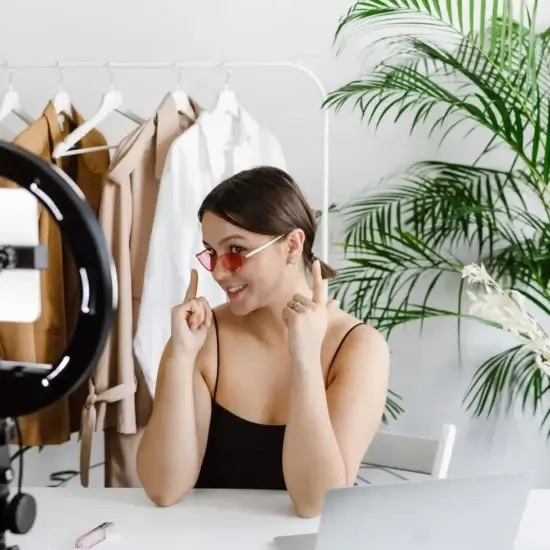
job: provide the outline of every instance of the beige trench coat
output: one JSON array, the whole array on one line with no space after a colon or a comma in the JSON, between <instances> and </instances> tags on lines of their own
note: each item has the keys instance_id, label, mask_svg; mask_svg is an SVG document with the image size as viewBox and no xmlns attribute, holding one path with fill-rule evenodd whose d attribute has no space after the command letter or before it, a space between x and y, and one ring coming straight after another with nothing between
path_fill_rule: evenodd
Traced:
<instances>
[{"instance_id":1,"label":"beige trench coat","mask_svg":"<svg viewBox=\"0 0 550 550\"><path fill-rule=\"evenodd\" d=\"M119 301L116 319L105 349L89 387L89 393L82 419L81 469L81 484L88 487L93 431L105 430L105 486L110 487L140 487L136 467L137 446L151 413L152 400L133 353L133 340L139 313L147 254L161 177L166 157L173 141L194 123L186 115L178 113L172 95L167 95L153 117L123 140L114 154L109 171L109 178L104 190L99 217L116 265L119 288ZM199 113L199 106L192 102L197 117Z\"/></svg>"}]
</instances>

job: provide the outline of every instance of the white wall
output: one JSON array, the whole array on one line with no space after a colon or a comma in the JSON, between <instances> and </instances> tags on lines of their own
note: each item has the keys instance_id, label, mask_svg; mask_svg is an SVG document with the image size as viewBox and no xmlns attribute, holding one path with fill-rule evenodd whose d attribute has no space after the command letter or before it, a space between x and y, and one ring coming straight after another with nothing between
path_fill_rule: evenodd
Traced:
<instances>
[{"instance_id":1,"label":"white wall","mask_svg":"<svg viewBox=\"0 0 550 550\"><path fill-rule=\"evenodd\" d=\"M337 60L331 41L338 19L350 5L349 0L277 0L244 0L197 2L158 1L137 3L125 0L78 3L68 0L10 0L4 4L0 27L0 61L19 63L52 63L58 61L97 61L286 60L299 60L317 72L329 90L356 76L359 64L356 50ZM550 485L550 471L545 438L538 433L538 423L528 416L485 421L471 420L460 404L475 366L509 341L477 326L466 329L463 366L458 365L455 324L451 321L429 324L421 339L416 327L409 327L392 336L393 363L392 388L404 395L406 413L394 428L420 435L436 435L444 421L458 424L458 437L452 475L530 467L538 469L540 485ZM321 133L320 98L313 84L302 74L287 69L241 70L233 72L232 85L249 111L276 132L285 149L291 171L302 184L316 207L321 205ZM376 134L359 123L357 114L345 111L332 120L331 155L332 201L343 201L368 184L416 160L441 157L471 161L481 145L473 139L465 143L458 137L438 152L435 144L418 135L410 139L406 123L385 126ZM148 117L165 93L175 84L176 75L168 70L117 71L114 81L127 100L128 107ZM107 70L70 70L66 71L65 87L85 116L92 115L109 82ZM38 115L47 100L57 91L57 72L48 69L16 71L14 82L28 110ZM49 471L78 466L75 443L26 458L25 476L29 484L46 484ZM184 87L207 107L212 106L223 81L223 72L191 70L184 73ZM113 116L102 127L113 143L133 126ZM7 73L0 73L0 90L7 85ZM10 132L19 131L17 120L8 122ZM93 452L101 460L101 446Z\"/></svg>"}]
</instances>

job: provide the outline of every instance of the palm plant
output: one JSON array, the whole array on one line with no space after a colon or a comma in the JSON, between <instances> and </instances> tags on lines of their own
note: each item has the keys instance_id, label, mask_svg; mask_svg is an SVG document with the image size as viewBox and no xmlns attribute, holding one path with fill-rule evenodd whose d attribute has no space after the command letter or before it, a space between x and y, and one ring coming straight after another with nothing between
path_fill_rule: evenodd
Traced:
<instances>
[{"instance_id":1,"label":"palm plant","mask_svg":"<svg viewBox=\"0 0 550 550\"><path fill-rule=\"evenodd\" d=\"M366 54L372 65L364 75L329 94L325 105L338 110L349 104L372 125L409 116L411 132L427 124L431 133L440 132L443 139L463 128L465 137L482 128L488 140L472 164L428 160L411 165L406 171L386 179L382 187L339 208L346 224L344 248L348 263L332 286L333 293L356 315L389 333L397 326L414 321L450 316L457 317L460 337L460 320L470 316L463 308L464 281L459 279L464 262L484 264L489 272L509 287L517 288L531 305L550 315L550 205L547 192L550 175L549 109L550 105L550 29L536 30L537 2L514 9L509 0L413 0L366 0L356 3L341 20L335 38L343 44L361 32L381 34L367 46ZM550 380L536 366L533 351L518 345L490 358L477 369L465 398L466 407L476 416L487 415L502 405L518 401L536 413L543 407L543 397L550 389ZM432 293L449 276L457 277L456 308L443 309L433 305ZM488 164L488 154L499 148L508 153L510 165L497 168ZM462 263L458 258L465 252L469 256ZM376 53L383 52L384 59L376 60ZM542 423L550 419L549 408Z\"/></svg>"}]
</instances>

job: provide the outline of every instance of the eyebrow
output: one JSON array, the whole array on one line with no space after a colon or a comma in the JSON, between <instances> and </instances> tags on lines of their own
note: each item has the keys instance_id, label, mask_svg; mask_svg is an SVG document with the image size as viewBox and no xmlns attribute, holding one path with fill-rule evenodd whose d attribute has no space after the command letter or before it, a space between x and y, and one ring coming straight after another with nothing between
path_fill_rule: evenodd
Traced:
<instances>
[{"instance_id":1,"label":"eyebrow","mask_svg":"<svg viewBox=\"0 0 550 550\"><path fill-rule=\"evenodd\" d=\"M246 239L241 235L235 234L234 235L230 235L220 240L219 244L221 245L229 241L236 240L242 241ZM211 247L204 239L202 243L206 246Z\"/></svg>"}]
</instances>

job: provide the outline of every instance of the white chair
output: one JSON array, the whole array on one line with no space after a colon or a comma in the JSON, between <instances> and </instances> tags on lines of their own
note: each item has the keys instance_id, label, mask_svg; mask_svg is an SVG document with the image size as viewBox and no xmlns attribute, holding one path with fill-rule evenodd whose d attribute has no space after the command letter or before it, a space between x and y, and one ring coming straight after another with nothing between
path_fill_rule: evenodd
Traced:
<instances>
[{"instance_id":1,"label":"white chair","mask_svg":"<svg viewBox=\"0 0 550 550\"><path fill-rule=\"evenodd\" d=\"M430 475L434 478L442 479L447 477L456 434L456 426L449 424L445 424L440 435L439 439L434 439L410 436L402 434L386 432L378 432L366 452L362 465L367 466L413 473Z\"/></svg>"}]
</instances>

